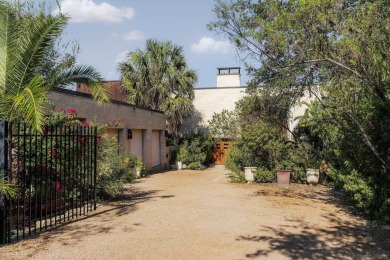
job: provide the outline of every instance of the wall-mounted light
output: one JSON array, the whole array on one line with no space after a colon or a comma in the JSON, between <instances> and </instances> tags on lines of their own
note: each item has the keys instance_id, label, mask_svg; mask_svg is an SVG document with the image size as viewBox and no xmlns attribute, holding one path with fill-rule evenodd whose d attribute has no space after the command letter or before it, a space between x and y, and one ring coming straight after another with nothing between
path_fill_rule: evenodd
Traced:
<instances>
[{"instance_id":1,"label":"wall-mounted light","mask_svg":"<svg viewBox=\"0 0 390 260\"><path fill-rule=\"evenodd\" d=\"M132 139L132 130L131 129L127 129L127 139Z\"/></svg>"}]
</instances>

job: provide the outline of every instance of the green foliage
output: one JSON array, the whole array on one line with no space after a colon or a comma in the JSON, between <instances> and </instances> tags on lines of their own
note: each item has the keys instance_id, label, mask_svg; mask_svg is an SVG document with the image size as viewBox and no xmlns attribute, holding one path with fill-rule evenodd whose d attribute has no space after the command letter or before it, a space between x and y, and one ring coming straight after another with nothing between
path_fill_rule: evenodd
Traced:
<instances>
[{"instance_id":1,"label":"green foliage","mask_svg":"<svg viewBox=\"0 0 390 260\"><path fill-rule=\"evenodd\" d=\"M188 164L186 169L193 170L204 170L206 167L202 164L199 162L193 162Z\"/></svg>"},{"instance_id":2,"label":"green foliage","mask_svg":"<svg viewBox=\"0 0 390 260\"><path fill-rule=\"evenodd\" d=\"M137 158L130 154L119 154L121 148L116 138L104 135L98 146L97 182L97 193L100 198L111 198L117 196L122 192L123 186L126 182L129 182L135 179L135 168L140 165L139 160L137 163Z\"/></svg>"},{"instance_id":3,"label":"green foliage","mask_svg":"<svg viewBox=\"0 0 390 260\"><path fill-rule=\"evenodd\" d=\"M390 6L387 0L363 1L336 0L290 1L272 0L268 1L234 0L229 2L218 1L215 7L216 21L208 25L210 29L226 34L242 54L255 62L248 62L247 71L252 77L249 87L250 91L258 92L259 84L271 94L276 102L289 110L305 94L311 94L317 101L313 103L301 121L300 129L294 132L294 142L306 150L305 165L310 166L316 165L321 160L326 160L332 168L331 178L338 184L356 201L358 206L370 217L389 221L390 149L390 135L388 129L390 122L390 29ZM299 156L289 156L285 159L294 161L298 166L302 165ZM251 110L260 111L255 101ZM250 116L248 120L257 119Z\"/></svg>"},{"instance_id":4,"label":"green foliage","mask_svg":"<svg viewBox=\"0 0 390 260\"><path fill-rule=\"evenodd\" d=\"M238 117L235 111L229 111L224 109L222 112L218 113L214 113L212 119L208 121L209 126L210 130L210 134L216 138L221 139L235 139L238 135L239 126Z\"/></svg>"},{"instance_id":5,"label":"green foliage","mask_svg":"<svg viewBox=\"0 0 390 260\"><path fill-rule=\"evenodd\" d=\"M13 184L8 183L7 179L4 178L4 175L1 171L0 173L0 194L4 194L7 198L11 198L16 197L19 193L19 189Z\"/></svg>"},{"instance_id":6,"label":"green foliage","mask_svg":"<svg viewBox=\"0 0 390 260\"><path fill-rule=\"evenodd\" d=\"M276 174L274 170L269 170L265 168L259 167L255 172L254 170L254 174L255 182L260 183L264 183L275 182L276 180Z\"/></svg>"},{"instance_id":7,"label":"green foliage","mask_svg":"<svg viewBox=\"0 0 390 260\"><path fill-rule=\"evenodd\" d=\"M214 146L215 142L209 134L201 133L199 134L195 134L185 137L183 142L179 146L179 150L177 156L177 160L187 164L196 163L200 164L207 165L212 163L212 147Z\"/></svg>"},{"instance_id":8,"label":"green foliage","mask_svg":"<svg viewBox=\"0 0 390 260\"><path fill-rule=\"evenodd\" d=\"M0 119L11 121L23 121L30 124L36 131L42 131L44 117L47 101L47 93L55 87L63 87L72 83L88 83L95 98L99 101L108 101L107 89L100 84L102 78L93 68L84 66L69 67L58 67L47 70L42 69L46 66L49 52L53 51L53 47L60 36L69 18L61 14L55 15L45 13L44 9L34 9L34 5L29 2L25 4L16 1L12 3L0 0Z\"/></svg>"},{"instance_id":9,"label":"green foliage","mask_svg":"<svg viewBox=\"0 0 390 260\"><path fill-rule=\"evenodd\" d=\"M146 40L146 51L139 50L132 52L127 56L128 60L118 65L121 73L121 85L129 94L129 101L133 104L157 110L163 111L167 117L169 131L177 136L181 123L187 118L193 115L195 111L192 102L194 96L193 91L193 87L197 80L197 73L193 70L189 70L183 54L183 48L168 42L160 42L156 40Z\"/></svg>"}]
</instances>

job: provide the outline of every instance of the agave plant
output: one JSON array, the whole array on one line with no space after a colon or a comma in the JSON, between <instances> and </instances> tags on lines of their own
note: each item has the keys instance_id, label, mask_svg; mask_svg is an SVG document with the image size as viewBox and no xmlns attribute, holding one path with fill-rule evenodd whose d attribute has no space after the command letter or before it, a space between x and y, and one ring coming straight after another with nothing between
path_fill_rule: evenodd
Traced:
<instances>
[{"instance_id":1,"label":"agave plant","mask_svg":"<svg viewBox=\"0 0 390 260\"><path fill-rule=\"evenodd\" d=\"M0 1L0 119L11 121L22 120L30 124L36 131L41 131L44 118L45 106L47 103L47 93L57 87L63 87L72 83L84 83L89 86L94 97L100 103L108 100L107 89L105 85L101 84L102 78L98 72L93 68L88 66L76 66L46 75L39 74L39 68L43 65L45 54L51 49L55 42L61 34L69 18L62 14L54 15L39 13L32 17L29 17L30 21L27 24L25 17L21 14L19 9L4 1Z\"/></svg>"}]
</instances>

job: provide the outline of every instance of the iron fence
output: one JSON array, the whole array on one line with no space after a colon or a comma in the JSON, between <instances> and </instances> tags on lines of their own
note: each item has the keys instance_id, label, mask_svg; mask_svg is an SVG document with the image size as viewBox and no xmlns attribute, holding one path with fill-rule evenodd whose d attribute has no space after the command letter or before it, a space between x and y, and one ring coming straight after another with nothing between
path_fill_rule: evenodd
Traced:
<instances>
[{"instance_id":1,"label":"iron fence","mask_svg":"<svg viewBox=\"0 0 390 260\"><path fill-rule=\"evenodd\" d=\"M66 125L59 127L44 127L43 134L38 134L25 124L14 124L0 121L0 170L2 177L9 183L15 184L19 190L17 198L8 199L1 194L0 207L0 244L10 243L42 230L73 219L96 209L96 183L97 131L96 127L88 127L76 125Z\"/></svg>"}]
</instances>

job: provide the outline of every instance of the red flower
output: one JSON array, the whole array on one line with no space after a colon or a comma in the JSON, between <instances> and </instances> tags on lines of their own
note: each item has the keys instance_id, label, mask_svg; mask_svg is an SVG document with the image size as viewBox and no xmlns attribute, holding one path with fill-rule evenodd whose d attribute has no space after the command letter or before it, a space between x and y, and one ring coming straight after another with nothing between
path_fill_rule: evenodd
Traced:
<instances>
[{"instance_id":1,"label":"red flower","mask_svg":"<svg viewBox=\"0 0 390 260\"><path fill-rule=\"evenodd\" d=\"M88 122L84 121L80 124L80 125L84 127L89 127L90 125Z\"/></svg>"},{"instance_id":2,"label":"red flower","mask_svg":"<svg viewBox=\"0 0 390 260\"><path fill-rule=\"evenodd\" d=\"M76 110L72 108L71 108L67 110L67 113L71 115L76 115Z\"/></svg>"},{"instance_id":3,"label":"red flower","mask_svg":"<svg viewBox=\"0 0 390 260\"><path fill-rule=\"evenodd\" d=\"M58 181L57 180L55 184L56 190L57 190L61 192L64 192L64 190L61 186L60 182Z\"/></svg>"}]
</instances>

